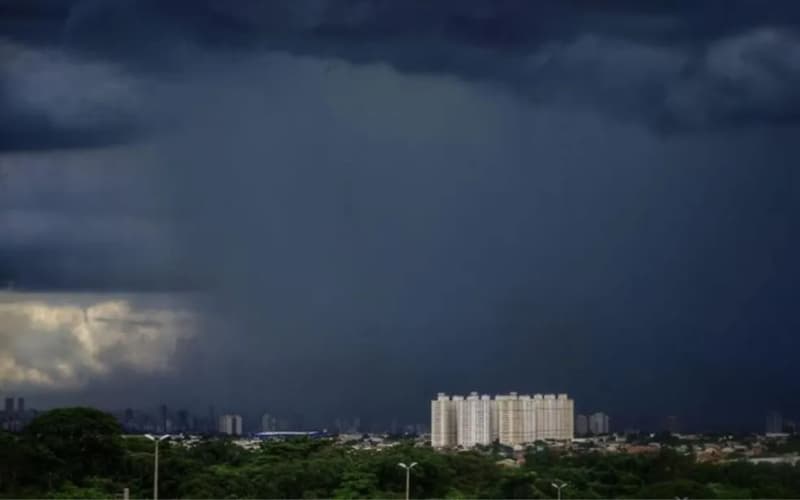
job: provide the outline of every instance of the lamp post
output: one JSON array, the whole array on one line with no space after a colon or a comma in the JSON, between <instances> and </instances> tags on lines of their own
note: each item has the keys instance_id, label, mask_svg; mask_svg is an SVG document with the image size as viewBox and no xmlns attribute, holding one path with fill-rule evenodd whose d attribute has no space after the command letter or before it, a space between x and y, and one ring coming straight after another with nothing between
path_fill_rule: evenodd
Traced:
<instances>
[{"instance_id":1,"label":"lamp post","mask_svg":"<svg viewBox=\"0 0 800 500\"><path fill-rule=\"evenodd\" d=\"M158 500L158 484L159 462L159 443L164 440L170 437L168 434L160 436L154 436L146 433L145 437L155 442L154 465L154 472L153 495L153 499Z\"/></svg>"},{"instance_id":2,"label":"lamp post","mask_svg":"<svg viewBox=\"0 0 800 500\"><path fill-rule=\"evenodd\" d=\"M558 500L561 500L561 490L566 487L568 486L568 484L560 481L551 484L557 491L557 496Z\"/></svg>"},{"instance_id":3,"label":"lamp post","mask_svg":"<svg viewBox=\"0 0 800 500\"><path fill-rule=\"evenodd\" d=\"M410 496L410 473L411 469L418 465L415 461L409 465L405 465L407 464L401 462L397 465L401 467L406 470L406 497L405 495L406 500L409 500Z\"/></svg>"}]
</instances>

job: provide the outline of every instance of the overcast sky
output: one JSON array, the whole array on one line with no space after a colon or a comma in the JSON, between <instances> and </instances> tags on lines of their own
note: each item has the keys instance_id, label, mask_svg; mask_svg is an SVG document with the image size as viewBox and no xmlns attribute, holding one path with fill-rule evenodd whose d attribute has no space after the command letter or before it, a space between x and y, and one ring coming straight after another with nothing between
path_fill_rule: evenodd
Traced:
<instances>
[{"instance_id":1,"label":"overcast sky","mask_svg":"<svg viewBox=\"0 0 800 500\"><path fill-rule=\"evenodd\" d=\"M83 401L105 407L208 406L250 413L304 414L309 422L355 415L371 420L426 421L435 392L570 392L580 411L606 410L621 421L674 414L701 426L760 426L771 408L800 418L796 361L800 240L800 7L792 0L659 1L367 0L218 1L94 0L0 0L0 282L15 284L0 296L0 387L42 406Z\"/></svg>"}]
</instances>

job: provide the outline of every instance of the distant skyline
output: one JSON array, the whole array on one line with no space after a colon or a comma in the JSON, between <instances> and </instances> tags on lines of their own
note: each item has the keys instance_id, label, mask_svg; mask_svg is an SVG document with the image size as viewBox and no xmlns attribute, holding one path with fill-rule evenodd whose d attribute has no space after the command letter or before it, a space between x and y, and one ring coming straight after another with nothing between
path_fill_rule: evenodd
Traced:
<instances>
[{"instance_id":1,"label":"distant skyline","mask_svg":"<svg viewBox=\"0 0 800 500\"><path fill-rule=\"evenodd\" d=\"M603 409L617 422L680 417L681 425L716 428L762 427L767 410L800 416L796 362L800 235L800 4L794 1L683 1L483 0L423 1L318 0L209 2L141 0L0 0L0 357L0 391L24 394L41 407L77 403L113 408L158 406L235 408L247 415L274 408L328 421L354 413L366 421L425 421L428 398L440 391L504 393L519 387L571 394L578 409Z\"/></svg>"},{"instance_id":2,"label":"distant skyline","mask_svg":"<svg viewBox=\"0 0 800 500\"><path fill-rule=\"evenodd\" d=\"M395 428L399 431L408 426L429 426L430 408L424 404L421 411L399 420L395 414L371 419L363 419L361 415L343 413L335 416L328 410L311 414L301 414L289 408L244 409L236 406L219 408L210 402L207 406L189 406L164 403L123 406L104 406L100 403L92 403L83 397L73 400L48 397L50 404L29 406L23 395L0 393L0 400L14 399L15 409L19 399L26 401L26 409L30 411L43 411L62 406L98 405L99 409L121 416L131 411L140 416L148 416L154 426L162 423L162 407L166 407L170 420L176 421L186 411L190 419L197 419L207 425L223 414L242 414L245 432L263 428L264 416L271 416L274 425L284 429L321 429L336 430L340 428L349 429L354 425L365 432L388 432ZM640 413L610 415L601 408L586 409L578 405L574 412L576 437L580 436L578 420L584 416L587 433L591 418L601 415L613 433L625 433L630 431L653 432L671 431L680 433L703 432L742 432L751 433L780 432L777 428L795 429L800 416L773 409L767 410L752 420L737 423L715 422L683 415L651 415Z\"/></svg>"}]
</instances>

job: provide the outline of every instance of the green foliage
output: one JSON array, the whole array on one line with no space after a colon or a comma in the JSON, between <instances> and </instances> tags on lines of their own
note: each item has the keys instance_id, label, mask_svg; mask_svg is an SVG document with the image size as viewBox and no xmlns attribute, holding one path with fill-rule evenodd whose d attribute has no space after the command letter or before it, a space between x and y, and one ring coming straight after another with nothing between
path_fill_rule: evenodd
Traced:
<instances>
[{"instance_id":1,"label":"green foliage","mask_svg":"<svg viewBox=\"0 0 800 500\"><path fill-rule=\"evenodd\" d=\"M713 490L698 482L685 479L676 479L678 480L665 481L647 485L638 492L637 496L641 498L650 499L691 498L714 498L714 494Z\"/></svg>"},{"instance_id":2,"label":"green foliage","mask_svg":"<svg viewBox=\"0 0 800 500\"><path fill-rule=\"evenodd\" d=\"M800 435L795 435L790 437L784 442L778 442L774 444L769 446L770 450L776 453L800 453Z\"/></svg>"},{"instance_id":3,"label":"green foliage","mask_svg":"<svg viewBox=\"0 0 800 500\"><path fill-rule=\"evenodd\" d=\"M708 485L714 493L713 497L723 499L747 499L753 497L751 491L745 488L741 488L727 484L714 483Z\"/></svg>"},{"instance_id":4,"label":"green foliage","mask_svg":"<svg viewBox=\"0 0 800 500\"><path fill-rule=\"evenodd\" d=\"M525 464L518 467L497 464L500 459L510 456L512 450L495 445L468 452L442 453L406 442L384 450L357 450L325 440L297 440L265 443L256 449L248 451L225 439L210 439L190 447L168 441L160 444L160 497L173 498L404 498L405 472L397 462L418 462L411 474L411 497L416 498L555 498L554 481L569 483L562 493L563 498L777 498L800 497L800 466L740 463L698 464L691 457L666 449L654 456L607 455L587 450L573 456L550 449L542 443L527 450ZM37 418L23 434L0 433L0 498L117 498L127 486L133 499L151 497L154 443L141 437L121 438L118 425L107 415L84 407L52 411Z\"/></svg>"},{"instance_id":5,"label":"green foliage","mask_svg":"<svg viewBox=\"0 0 800 500\"><path fill-rule=\"evenodd\" d=\"M112 475L119 470L124 454L120 426L113 417L96 409L76 407L52 410L37 417L26 427L23 438L40 447L39 453L34 453L35 460L41 461L60 478L79 484L85 477Z\"/></svg>"},{"instance_id":6,"label":"green foliage","mask_svg":"<svg viewBox=\"0 0 800 500\"><path fill-rule=\"evenodd\" d=\"M113 496L117 491L117 487L111 481L101 478L89 478L86 485L81 487L77 486L70 482L65 483L51 493L47 498L58 499L106 499Z\"/></svg>"},{"instance_id":7,"label":"green foliage","mask_svg":"<svg viewBox=\"0 0 800 500\"><path fill-rule=\"evenodd\" d=\"M82 487L77 487L71 483L67 482L48 496L47 498L56 499L105 499L109 497L108 493L94 488Z\"/></svg>"},{"instance_id":8,"label":"green foliage","mask_svg":"<svg viewBox=\"0 0 800 500\"><path fill-rule=\"evenodd\" d=\"M334 498L354 499L375 498L378 492L378 479L375 473L358 471L348 471L343 474L341 483L334 492Z\"/></svg>"}]
</instances>

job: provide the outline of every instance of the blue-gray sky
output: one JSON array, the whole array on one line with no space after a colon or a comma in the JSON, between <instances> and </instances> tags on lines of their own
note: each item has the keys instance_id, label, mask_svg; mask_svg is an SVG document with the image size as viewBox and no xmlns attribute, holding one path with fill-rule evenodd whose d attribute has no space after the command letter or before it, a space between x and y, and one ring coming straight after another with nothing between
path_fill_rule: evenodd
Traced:
<instances>
[{"instance_id":1,"label":"blue-gray sky","mask_svg":"<svg viewBox=\"0 0 800 500\"><path fill-rule=\"evenodd\" d=\"M757 425L768 408L800 416L793 350L800 320L797 315L800 123L800 8L792 1L450 1L306 0L300 1L0 0L0 281L15 281L18 292L4 294L0 312L10 315L0 337L0 382L50 403L81 399L108 406L174 404L304 413L314 420L349 414L375 419L425 420L428 399L438 391L570 391L581 408L624 416L677 414L700 425ZM54 355L68 368L52 368Z\"/></svg>"}]
</instances>

